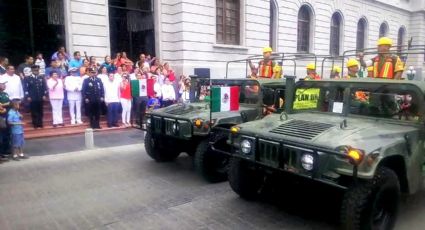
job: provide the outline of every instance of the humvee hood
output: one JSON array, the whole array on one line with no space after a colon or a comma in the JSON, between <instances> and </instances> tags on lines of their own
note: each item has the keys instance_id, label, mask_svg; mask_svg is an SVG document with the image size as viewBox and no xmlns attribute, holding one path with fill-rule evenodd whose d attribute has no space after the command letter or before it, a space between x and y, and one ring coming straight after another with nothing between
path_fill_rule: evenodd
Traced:
<instances>
[{"instance_id":1,"label":"humvee hood","mask_svg":"<svg viewBox=\"0 0 425 230\"><path fill-rule=\"evenodd\" d=\"M210 111L208 103L192 103L188 104L175 104L168 107L152 111L152 115L160 116L164 116L179 119L187 119L191 120L195 119L210 120ZM241 123L241 116L241 112L246 111L250 111L258 109L254 107L245 106L241 103L239 111L215 112L212 114L212 118L218 120L218 122L226 122L226 119L231 119L238 118L240 121L234 121L237 123Z\"/></svg>"},{"instance_id":2,"label":"humvee hood","mask_svg":"<svg viewBox=\"0 0 425 230\"><path fill-rule=\"evenodd\" d=\"M370 152L375 150L384 145L390 145L399 141L404 141L405 134L417 131L417 127L400 124L393 124L383 121L353 117L345 117L316 113L302 113L298 114L290 114L287 121L284 115L281 122L280 115L276 114L271 115L259 121L245 123L240 125L241 129L241 133L249 135L258 135L259 138L271 139L284 142L286 140L328 148L333 150L342 145L346 145L361 149ZM340 128L345 118L347 126Z\"/></svg>"}]
</instances>

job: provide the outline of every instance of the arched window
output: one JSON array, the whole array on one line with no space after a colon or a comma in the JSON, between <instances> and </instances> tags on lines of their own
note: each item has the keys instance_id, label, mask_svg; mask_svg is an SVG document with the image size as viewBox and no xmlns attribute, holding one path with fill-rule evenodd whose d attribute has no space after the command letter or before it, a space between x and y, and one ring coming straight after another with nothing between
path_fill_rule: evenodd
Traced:
<instances>
[{"instance_id":1,"label":"arched window","mask_svg":"<svg viewBox=\"0 0 425 230\"><path fill-rule=\"evenodd\" d=\"M298 15L298 27L297 32L298 30L297 43L297 51L300 52L309 52L310 50L311 31L312 15L311 9L306 5L303 5L300 9Z\"/></svg>"},{"instance_id":2,"label":"arched window","mask_svg":"<svg viewBox=\"0 0 425 230\"><path fill-rule=\"evenodd\" d=\"M240 43L240 0L216 0L216 37L217 43L235 45L239 45Z\"/></svg>"},{"instance_id":3,"label":"arched window","mask_svg":"<svg viewBox=\"0 0 425 230\"><path fill-rule=\"evenodd\" d=\"M379 38L387 36L389 28L388 29L388 24L385 22L381 24L379 30Z\"/></svg>"},{"instance_id":4,"label":"arched window","mask_svg":"<svg viewBox=\"0 0 425 230\"><path fill-rule=\"evenodd\" d=\"M404 49L403 45L405 45L405 40L406 30L404 26L403 26L399 28L397 42L397 47L398 45L397 50L399 55L401 55L401 53Z\"/></svg>"},{"instance_id":5,"label":"arched window","mask_svg":"<svg viewBox=\"0 0 425 230\"><path fill-rule=\"evenodd\" d=\"M270 19L269 38L269 46L273 48L273 50L277 50L278 29L278 6L276 0L270 0Z\"/></svg>"},{"instance_id":6,"label":"arched window","mask_svg":"<svg viewBox=\"0 0 425 230\"><path fill-rule=\"evenodd\" d=\"M360 51L364 49L365 48L366 34L367 24L366 19L362 18L358 21L357 28L357 33L356 46L356 50Z\"/></svg>"},{"instance_id":7,"label":"arched window","mask_svg":"<svg viewBox=\"0 0 425 230\"><path fill-rule=\"evenodd\" d=\"M340 13L337 12L332 15L331 22L330 41L330 54L333 56L338 56L340 52L340 45L342 30L342 17Z\"/></svg>"}]
</instances>

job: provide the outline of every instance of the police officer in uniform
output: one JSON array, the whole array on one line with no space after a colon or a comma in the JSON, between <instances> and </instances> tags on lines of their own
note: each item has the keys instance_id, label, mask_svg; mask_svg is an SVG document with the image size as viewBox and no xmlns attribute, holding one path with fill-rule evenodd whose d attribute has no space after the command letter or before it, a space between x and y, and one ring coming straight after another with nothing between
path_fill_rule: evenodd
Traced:
<instances>
[{"instance_id":1,"label":"police officer in uniform","mask_svg":"<svg viewBox=\"0 0 425 230\"><path fill-rule=\"evenodd\" d=\"M45 78L39 74L39 65L32 65L31 67L32 75L24 79L24 84L25 98L29 103L33 126L35 129L39 128L43 128L43 101L46 100L48 92Z\"/></svg>"},{"instance_id":2,"label":"police officer in uniform","mask_svg":"<svg viewBox=\"0 0 425 230\"><path fill-rule=\"evenodd\" d=\"M102 81L96 76L96 70L92 68L88 68L87 70L89 77L84 80L82 88L82 92L84 101L86 105L87 110L90 121L91 128L96 129L101 129L99 122L101 110L101 105L104 100L104 89Z\"/></svg>"}]
</instances>

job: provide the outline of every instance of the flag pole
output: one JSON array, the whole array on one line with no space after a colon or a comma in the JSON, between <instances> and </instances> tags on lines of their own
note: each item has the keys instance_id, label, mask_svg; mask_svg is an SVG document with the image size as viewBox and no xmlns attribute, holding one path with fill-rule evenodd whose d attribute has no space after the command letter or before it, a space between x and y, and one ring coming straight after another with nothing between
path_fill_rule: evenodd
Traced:
<instances>
[{"instance_id":1,"label":"flag pole","mask_svg":"<svg viewBox=\"0 0 425 230\"><path fill-rule=\"evenodd\" d=\"M210 102L209 100L210 105L209 107L210 115L209 124L210 122L209 126L211 126L212 122L212 94L213 96L212 91L212 81L210 76L209 78L209 82L210 90L209 88L210 94Z\"/></svg>"}]
</instances>

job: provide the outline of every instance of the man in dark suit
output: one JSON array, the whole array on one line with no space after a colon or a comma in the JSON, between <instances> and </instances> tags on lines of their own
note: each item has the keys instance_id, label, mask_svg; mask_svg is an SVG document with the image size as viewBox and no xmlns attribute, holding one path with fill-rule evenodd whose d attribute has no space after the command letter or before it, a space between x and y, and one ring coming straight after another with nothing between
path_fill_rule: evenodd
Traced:
<instances>
[{"instance_id":1,"label":"man in dark suit","mask_svg":"<svg viewBox=\"0 0 425 230\"><path fill-rule=\"evenodd\" d=\"M29 102L32 121L33 126L35 129L39 128L43 128L43 103L47 98L48 93L46 81L43 76L39 74L39 66L33 65L31 67L32 75L24 79L24 85L25 99Z\"/></svg>"},{"instance_id":2,"label":"man in dark suit","mask_svg":"<svg viewBox=\"0 0 425 230\"><path fill-rule=\"evenodd\" d=\"M102 81L96 76L96 70L92 68L88 68L87 70L89 77L84 80L82 88L82 92L84 101L87 106L88 114L90 122L90 127L94 129L101 129L99 122L100 116L101 105L104 100L104 89Z\"/></svg>"}]
</instances>

